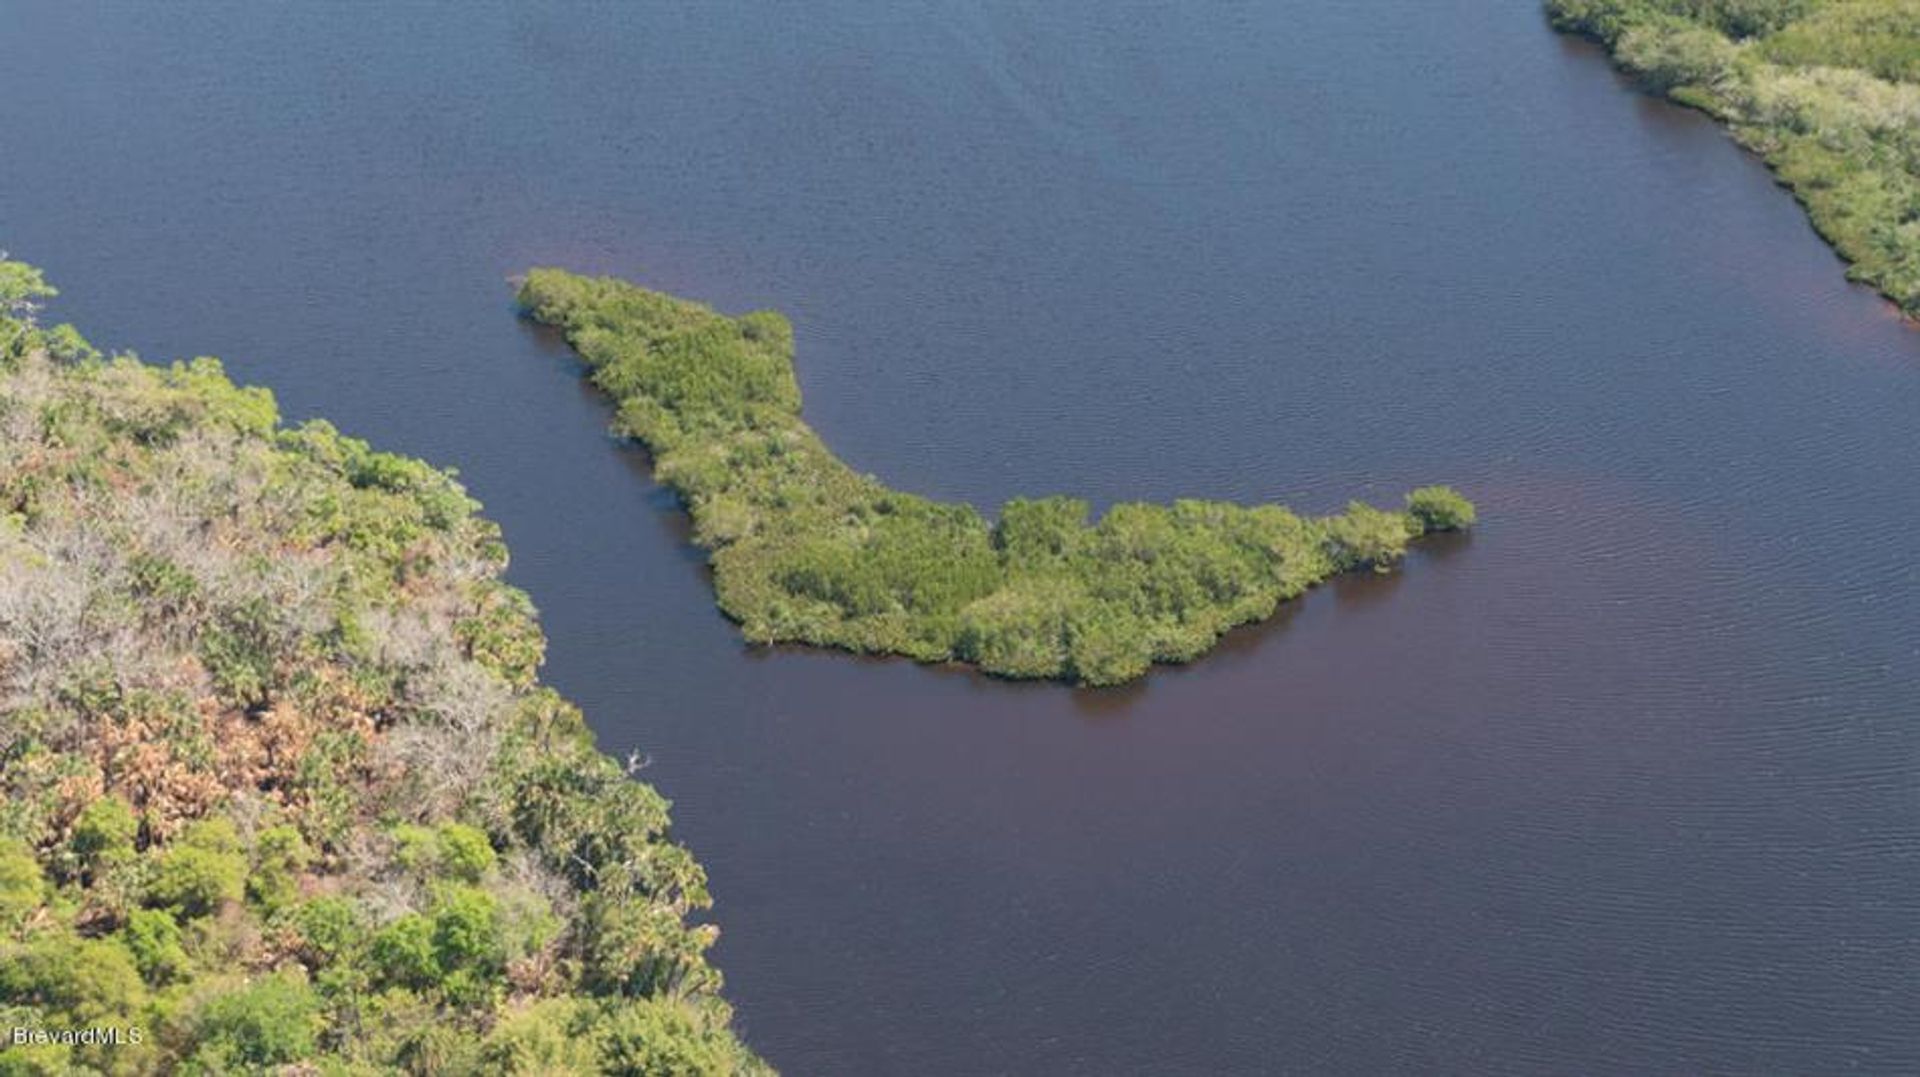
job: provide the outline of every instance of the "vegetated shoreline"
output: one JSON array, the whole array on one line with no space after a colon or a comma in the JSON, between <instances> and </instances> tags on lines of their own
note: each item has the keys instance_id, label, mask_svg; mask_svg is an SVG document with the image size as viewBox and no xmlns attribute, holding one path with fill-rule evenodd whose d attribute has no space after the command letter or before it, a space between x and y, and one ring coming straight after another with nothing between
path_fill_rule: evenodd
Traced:
<instances>
[{"instance_id":1,"label":"vegetated shoreline","mask_svg":"<svg viewBox=\"0 0 1920 1077\"><path fill-rule=\"evenodd\" d=\"M1474 506L1450 487L1426 487L1409 493L1404 511L1388 512L1354 501L1342 515L1304 519L1279 506L1184 500L1169 506L1122 502L1091 522L1088 502L1064 497L1011 500L992 524L970 505L942 503L893 490L843 464L801 418L790 325L778 312L761 311L734 317L620 280L542 268L529 271L518 294L527 316L559 329L617 407L614 430L648 449L656 478L676 492L693 520L693 542L709 551L717 604L753 644L800 643L935 662L960 661L997 676L1111 685L1142 677L1154 664L1187 662L1205 653L1232 627L1266 619L1283 603L1336 573L1395 566L1412 538L1472 526Z\"/></svg>"},{"instance_id":2,"label":"vegetated shoreline","mask_svg":"<svg viewBox=\"0 0 1920 1077\"><path fill-rule=\"evenodd\" d=\"M1646 91L1706 113L1726 126L1738 143L1761 158L1777 182L1803 207L1813 228L1847 267L1847 278L1876 289L1909 324L1920 323L1920 5L1871 0L1546 0L1545 7L1554 28L1593 40Z\"/></svg>"},{"instance_id":3,"label":"vegetated shoreline","mask_svg":"<svg viewBox=\"0 0 1920 1077\"><path fill-rule=\"evenodd\" d=\"M526 595L501 580L507 557L498 532L448 472L370 447L317 420L286 428L267 390L235 386L211 358L159 367L101 353L70 325L40 328L35 311L53 292L35 268L0 257L0 1027L48 1034L0 1044L0 1073L628 1074L755 1075L771 1072L738 1040L707 953L718 930L688 919L711 904L702 867L670 835L667 801L596 747L580 712L537 679L546 644Z\"/></svg>"}]
</instances>

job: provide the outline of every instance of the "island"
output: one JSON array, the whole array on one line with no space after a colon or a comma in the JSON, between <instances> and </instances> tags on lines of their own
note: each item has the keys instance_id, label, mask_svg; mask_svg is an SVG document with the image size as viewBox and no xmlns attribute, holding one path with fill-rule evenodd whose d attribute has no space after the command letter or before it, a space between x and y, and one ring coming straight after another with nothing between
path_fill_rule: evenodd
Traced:
<instances>
[{"instance_id":1,"label":"island","mask_svg":"<svg viewBox=\"0 0 1920 1077\"><path fill-rule=\"evenodd\" d=\"M284 427L266 389L236 387L212 358L161 367L99 352L73 326L39 327L34 312L54 291L36 268L0 257L0 989L5 1073L647 1074L732 1075L771 1072L738 1039L707 953L717 929L688 919L711 904L702 867L669 834L668 802L597 748L579 712L537 678L545 643L527 596L501 581L507 557L498 532L447 471L374 449L318 420Z\"/></svg>"},{"instance_id":2,"label":"island","mask_svg":"<svg viewBox=\"0 0 1920 1077\"><path fill-rule=\"evenodd\" d=\"M959 661L1007 678L1054 678L1103 687L1140 677L1155 663L1184 663L1204 653L1231 627L1268 618L1281 604L1340 571L1391 569L1413 538L1472 526L1475 506L1448 486L1415 489L1397 512L1354 502L1341 514L1310 519L1276 505L1245 506L1217 501L1117 504L1093 521L1087 501L1059 496L1008 501L992 523L971 505L942 503L891 488L841 462L802 419L790 324L775 311L728 317L705 306L611 278L537 267L526 274L518 298L529 318L559 329L617 408L614 431L645 446L658 479L677 494L692 516L694 541L709 551L718 606L754 644L793 642L934 662Z\"/></svg>"},{"instance_id":3,"label":"island","mask_svg":"<svg viewBox=\"0 0 1920 1077\"><path fill-rule=\"evenodd\" d=\"M1900 0L1547 0L1547 10L1555 27L1592 38L1608 49L1616 63L1648 89L1720 119L1741 143L1758 153L1804 206L1814 227L1849 264L1848 277L1876 288L1910 317L1920 317L1920 5Z\"/></svg>"}]
</instances>

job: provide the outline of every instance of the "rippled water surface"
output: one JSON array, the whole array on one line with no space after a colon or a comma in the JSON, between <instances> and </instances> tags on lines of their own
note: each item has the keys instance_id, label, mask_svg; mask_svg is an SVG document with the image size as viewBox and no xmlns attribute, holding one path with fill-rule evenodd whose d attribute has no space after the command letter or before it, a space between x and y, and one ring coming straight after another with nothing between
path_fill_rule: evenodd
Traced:
<instances>
[{"instance_id":1,"label":"rippled water surface","mask_svg":"<svg viewBox=\"0 0 1920 1077\"><path fill-rule=\"evenodd\" d=\"M610 749L644 748L718 894L722 963L749 1039L791 1074L1920 1072L1920 335L1850 285L1789 198L1707 121L1630 93L1591 49L1552 36L1528 0L1386 4L1012 5L10 6L0 27L0 241L63 285L59 314L153 359L214 352L286 409L458 467L503 526L552 636L551 679L585 706ZM989 505L1019 493L1280 499L1312 512L1449 480L1481 502L1484 527L1416 555L1401 575L1331 585L1197 665L1098 695L820 653L748 653L718 615L680 519L555 343L515 320L505 277L536 262L618 273L731 310L777 306L794 317L809 418L849 460L902 488Z\"/></svg>"}]
</instances>

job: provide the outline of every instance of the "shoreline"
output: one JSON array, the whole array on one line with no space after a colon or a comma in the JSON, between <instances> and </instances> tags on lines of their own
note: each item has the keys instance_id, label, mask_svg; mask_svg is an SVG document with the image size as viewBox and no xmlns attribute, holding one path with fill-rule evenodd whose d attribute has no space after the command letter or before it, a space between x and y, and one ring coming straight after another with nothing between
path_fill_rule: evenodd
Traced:
<instances>
[{"instance_id":1,"label":"shoreline","mask_svg":"<svg viewBox=\"0 0 1920 1077\"><path fill-rule=\"evenodd\" d=\"M1842 264L1846 280L1872 289L1895 310L1908 328L1920 329L1920 231L1910 222L1888 226L1885 218L1920 199L1920 161L1900 159L1917 151L1899 145L1901 110L1920 110L1920 87L1845 65L1795 65L1778 62L1766 52L1772 38L1800 28L1812 15L1773 24L1737 25L1745 36L1664 10L1659 0L1546 0L1544 9L1554 30L1595 44L1638 91L1705 114L1766 167L1773 182L1793 196L1813 230Z\"/></svg>"}]
</instances>

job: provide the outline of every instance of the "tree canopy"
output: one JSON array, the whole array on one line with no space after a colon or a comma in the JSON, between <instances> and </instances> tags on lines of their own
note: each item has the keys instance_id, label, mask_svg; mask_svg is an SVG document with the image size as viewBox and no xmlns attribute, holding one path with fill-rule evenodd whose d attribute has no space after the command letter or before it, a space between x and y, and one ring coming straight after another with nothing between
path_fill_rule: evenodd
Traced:
<instances>
[{"instance_id":1,"label":"tree canopy","mask_svg":"<svg viewBox=\"0 0 1920 1077\"><path fill-rule=\"evenodd\" d=\"M73 331L39 330L14 308L0 317L0 705L0 1011L9 1030L140 1029L139 1043L44 1041L0 1049L0 1074L264 1073L370 1074L763 1073L766 1067L736 1038L707 953L717 930L687 918L710 904L703 869L670 835L666 801L596 749L579 712L537 680L545 644L528 598L500 580L507 559L497 531L449 473L344 436L323 421L283 427L267 391L236 386L210 358L160 367L98 353ZM52 294L36 270L0 259L0 294L30 301Z\"/></svg>"}]
</instances>

